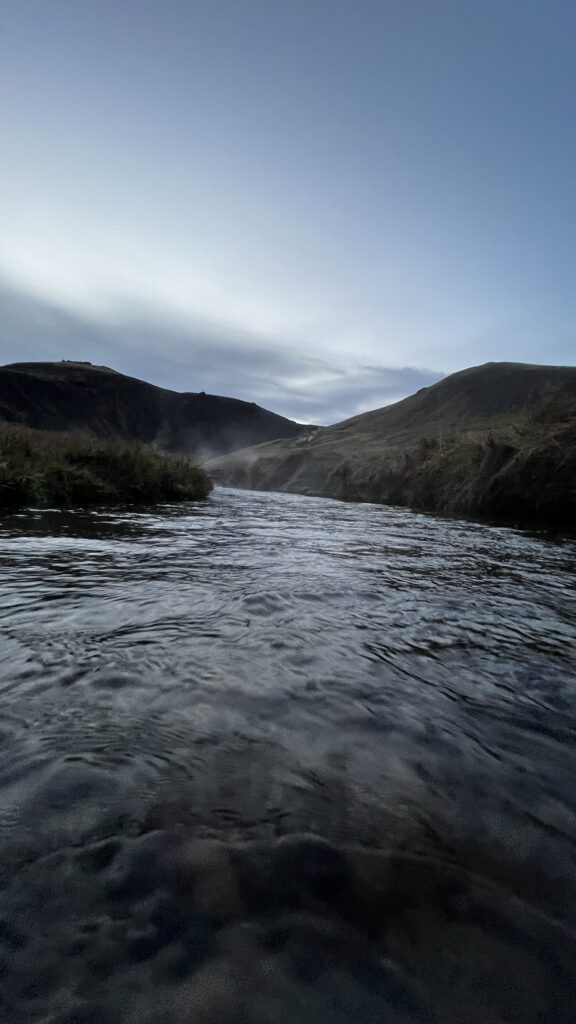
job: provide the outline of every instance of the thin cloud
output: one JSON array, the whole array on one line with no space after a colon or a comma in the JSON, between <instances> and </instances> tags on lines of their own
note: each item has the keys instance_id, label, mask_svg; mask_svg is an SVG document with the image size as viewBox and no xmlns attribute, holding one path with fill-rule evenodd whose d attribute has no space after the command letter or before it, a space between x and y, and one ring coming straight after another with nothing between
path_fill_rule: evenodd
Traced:
<instances>
[{"instance_id":1,"label":"thin cloud","mask_svg":"<svg viewBox=\"0 0 576 1024\"><path fill-rule=\"evenodd\" d=\"M327 424L392 402L436 381L441 375L434 371L412 367L395 368L349 363L343 366L308 354L301 345L267 340L254 332L201 318L184 322L167 310L124 305L121 310L103 315L78 313L5 283L0 283L0 353L2 362L75 359L108 365L122 372L174 390L199 391L242 398L301 421Z\"/></svg>"}]
</instances>

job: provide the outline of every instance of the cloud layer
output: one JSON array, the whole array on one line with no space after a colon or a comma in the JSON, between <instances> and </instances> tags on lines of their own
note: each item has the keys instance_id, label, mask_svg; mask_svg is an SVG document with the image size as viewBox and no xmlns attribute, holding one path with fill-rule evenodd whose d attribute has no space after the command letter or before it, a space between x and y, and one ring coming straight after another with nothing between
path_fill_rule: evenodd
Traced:
<instances>
[{"instance_id":1,"label":"cloud layer","mask_svg":"<svg viewBox=\"0 0 576 1024\"><path fill-rule=\"evenodd\" d=\"M390 367L358 363L348 360L345 364L314 356L299 342L282 343L277 339L268 340L244 329L199 318L177 319L168 309L150 308L130 303L98 313L82 313L51 302L5 282L0 282L0 361L4 363L35 360L81 359L108 365L120 371L175 390L200 391L242 398L303 422L332 423L352 415L390 403L438 380L441 373L414 367Z\"/></svg>"}]
</instances>

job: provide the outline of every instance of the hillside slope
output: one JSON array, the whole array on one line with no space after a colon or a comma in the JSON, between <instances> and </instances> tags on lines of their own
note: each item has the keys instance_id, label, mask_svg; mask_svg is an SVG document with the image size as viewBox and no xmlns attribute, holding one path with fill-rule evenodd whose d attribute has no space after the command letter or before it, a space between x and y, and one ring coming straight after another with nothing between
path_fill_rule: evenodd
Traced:
<instances>
[{"instance_id":1,"label":"hillside slope","mask_svg":"<svg viewBox=\"0 0 576 1024\"><path fill-rule=\"evenodd\" d=\"M558 522L576 526L576 368L507 363L491 363L458 372L398 403L292 439L258 446L209 463L213 479L231 485L402 505L434 511L525 521Z\"/></svg>"},{"instance_id":2,"label":"hillside slope","mask_svg":"<svg viewBox=\"0 0 576 1024\"><path fill-rule=\"evenodd\" d=\"M116 438L150 444L169 452L185 453L199 460L277 438L295 437L303 430L299 424L248 402L200 393L179 393L158 387L107 368L84 363L63 362L59 363L21 363L0 367L0 420L42 430L76 432L100 438Z\"/></svg>"}]
</instances>

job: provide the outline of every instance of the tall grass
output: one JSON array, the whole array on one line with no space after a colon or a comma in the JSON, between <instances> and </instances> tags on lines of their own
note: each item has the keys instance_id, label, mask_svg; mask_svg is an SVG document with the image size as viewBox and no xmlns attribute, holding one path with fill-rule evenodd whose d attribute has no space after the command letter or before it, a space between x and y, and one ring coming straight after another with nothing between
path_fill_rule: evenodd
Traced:
<instances>
[{"instance_id":1,"label":"tall grass","mask_svg":"<svg viewBox=\"0 0 576 1024\"><path fill-rule=\"evenodd\" d=\"M443 438L423 438L411 448L392 457L374 460L368 471L363 467L355 474L353 465L349 467L348 479L340 475L341 493L333 496L408 506L442 513L470 515L520 523L576 527L576 426L568 426L560 430L541 432L538 437L522 436L512 439L512 435L498 436L489 431Z\"/></svg>"},{"instance_id":2,"label":"tall grass","mask_svg":"<svg viewBox=\"0 0 576 1024\"><path fill-rule=\"evenodd\" d=\"M207 497L213 487L205 471L183 458L165 457L149 448L112 441L102 441L79 436L36 431L5 425L0 427L0 507L60 505L90 505L94 504L197 500Z\"/></svg>"}]
</instances>

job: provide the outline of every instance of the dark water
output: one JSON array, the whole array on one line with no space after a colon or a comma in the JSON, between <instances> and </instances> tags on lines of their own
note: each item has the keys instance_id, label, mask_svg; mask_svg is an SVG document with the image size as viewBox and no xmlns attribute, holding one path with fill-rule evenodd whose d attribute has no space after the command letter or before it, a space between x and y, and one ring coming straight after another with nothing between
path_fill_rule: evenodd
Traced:
<instances>
[{"instance_id":1,"label":"dark water","mask_svg":"<svg viewBox=\"0 0 576 1024\"><path fill-rule=\"evenodd\" d=\"M220 490L207 505L90 513L33 512L0 518L0 1020L49 1024L209 1022L386 1022L565 1022L576 1020L576 544L483 525L439 520L403 511L296 497Z\"/></svg>"}]
</instances>

